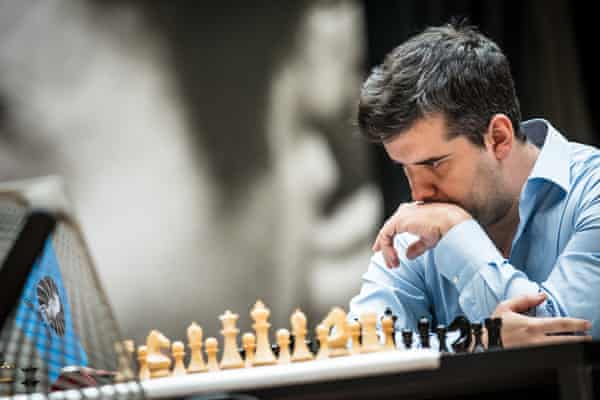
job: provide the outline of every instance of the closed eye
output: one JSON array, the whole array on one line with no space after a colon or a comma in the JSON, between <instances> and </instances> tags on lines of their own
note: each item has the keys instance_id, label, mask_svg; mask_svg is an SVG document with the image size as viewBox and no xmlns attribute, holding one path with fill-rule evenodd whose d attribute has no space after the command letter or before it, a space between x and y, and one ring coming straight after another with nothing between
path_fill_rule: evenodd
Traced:
<instances>
[{"instance_id":1,"label":"closed eye","mask_svg":"<svg viewBox=\"0 0 600 400\"><path fill-rule=\"evenodd\" d=\"M392 160L393 163L400 166L400 167L404 167L407 165L413 165L424 166L434 168L434 169L439 167L446 160L451 157L451 154L444 154L446 155L435 157L434 157L419 161L410 164L406 164L406 165L395 160Z\"/></svg>"},{"instance_id":2,"label":"closed eye","mask_svg":"<svg viewBox=\"0 0 600 400\"><path fill-rule=\"evenodd\" d=\"M415 165L421 165L433 168L434 169L438 168L445 161L449 158L450 158L450 154L448 154L441 157L438 157L425 160L415 163Z\"/></svg>"}]
</instances>

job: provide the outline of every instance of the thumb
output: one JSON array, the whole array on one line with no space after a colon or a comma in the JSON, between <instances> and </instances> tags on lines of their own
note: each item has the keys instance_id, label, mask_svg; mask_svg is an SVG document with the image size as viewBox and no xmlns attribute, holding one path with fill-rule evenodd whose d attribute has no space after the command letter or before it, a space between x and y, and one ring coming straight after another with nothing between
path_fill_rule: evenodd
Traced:
<instances>
[{"instance_id":1,"label":"thumb","mask_svg":"<svg viewBox=\"0 0 600 400\"><path fill-rule=\"evenodd\" d=\"M508 300L504 302L504 306L510 310L514 312L522 313L527 311L532 308L537 306L547 299L547 295L543 292L535 294L529 294L516 297Z\"/></svg>"}]
</instances>

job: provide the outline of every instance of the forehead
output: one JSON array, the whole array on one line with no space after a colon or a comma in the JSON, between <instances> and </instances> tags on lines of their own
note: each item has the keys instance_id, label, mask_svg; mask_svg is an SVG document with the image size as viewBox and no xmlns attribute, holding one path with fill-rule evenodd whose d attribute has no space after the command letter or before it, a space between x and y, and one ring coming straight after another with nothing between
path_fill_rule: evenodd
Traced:
<instances>
[{"instance_id":1,"label":"forehead","mask_svg":"<svg viewBox=\"0 0 600 400\"><path fill-rule=\"evenodd\" d=\"M404 164L409 164L452 152L464 137L459 136L450 140L448 139L446 123L443 116L435 115L422 118L414 122L412 126L404 132L392 138L392 140L385 142L384 146L390 158L397 162Z\"/></svg>"}]
</instances>

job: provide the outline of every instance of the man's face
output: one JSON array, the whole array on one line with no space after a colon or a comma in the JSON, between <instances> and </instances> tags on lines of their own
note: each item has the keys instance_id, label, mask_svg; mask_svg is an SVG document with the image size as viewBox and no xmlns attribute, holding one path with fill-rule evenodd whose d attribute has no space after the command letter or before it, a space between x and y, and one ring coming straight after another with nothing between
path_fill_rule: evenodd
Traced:
<instances>
[{"instance_id":1,"label":"man's face","mask_svg":"<svg viewBox=\"0 0 600 400\"><path fill-rule=\"evenodd\" d=\"M470 142L465 136L458 136L448 141L445 121L442 116L431 116L416 121L411 128L383 144L391 160L402 166L409 182L413 200L427 202L443 202L456 204L468 212L484 227L498 222L508 211L512 202L505 185L499 165L492 151L486 147L479 147Z\"/></svg>"}]
</instances>

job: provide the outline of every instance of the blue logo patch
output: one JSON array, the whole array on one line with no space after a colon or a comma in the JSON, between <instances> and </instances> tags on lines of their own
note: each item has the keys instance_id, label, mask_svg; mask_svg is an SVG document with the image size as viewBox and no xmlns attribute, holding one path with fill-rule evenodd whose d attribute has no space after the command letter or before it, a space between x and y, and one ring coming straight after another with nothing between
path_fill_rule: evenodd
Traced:
<instances>
[{"instance_id":1,"label":"blue logo patch","mask_svg":"<svg viewBox=\"0 0 600 400\"><path fill-rule=\"evenodd\" d=\"M53 246L51 237L46 244L41 258L36 261L28 278L20 300L15 323L34 344L39 356L46 364L48 369L49 379L52 383L59 377L61 369L66 366L87 366L88 362L87 356L74 330L72 316L69 303Z\"/></svg>"}]
</instances>

